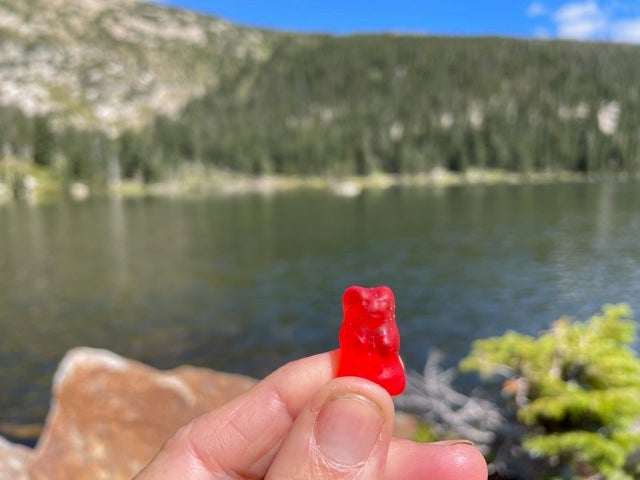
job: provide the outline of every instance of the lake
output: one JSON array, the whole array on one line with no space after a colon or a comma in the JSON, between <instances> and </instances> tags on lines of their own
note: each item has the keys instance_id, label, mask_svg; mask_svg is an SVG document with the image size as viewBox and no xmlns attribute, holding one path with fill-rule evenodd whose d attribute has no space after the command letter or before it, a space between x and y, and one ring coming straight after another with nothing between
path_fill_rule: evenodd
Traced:
<instances>
[{"instance_id":1,"label":"lake","mask_svg":"<svg viewBox=\"0 0 640 480\"><path fill-rule=\"evenodd\" d=\"M451 365L467 353L473 339L501 334L510 329L535 334L564 313L584 320L606 303L627 302L640 313L640 185L633 183L579 183L569 184L394 188L366 191L354 198L339 197L316 189L273 194L180 199L158 198L108 198L40 205L17 203L0 206L0 423L41 422L48 408L52 373L67 349L80 345L103 347L164 369L185 363L262 377L288 360L337 347L342 292L348 285L389 285L395 291L403 358L409 369L421 370L430 348L440 348Z\"/></svg>"}]
</instances>

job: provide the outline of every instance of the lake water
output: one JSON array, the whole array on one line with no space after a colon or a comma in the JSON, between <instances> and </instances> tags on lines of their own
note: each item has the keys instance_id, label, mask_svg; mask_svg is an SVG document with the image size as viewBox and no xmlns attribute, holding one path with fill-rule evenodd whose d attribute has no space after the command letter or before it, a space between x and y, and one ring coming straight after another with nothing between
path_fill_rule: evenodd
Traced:
<instances>
[{"instance_id":1,"label":"lake water","mask_svg":"<svg viewBox=\"0 0 640 480\"><path fill-rule=\"evenodd\" d=\"M397 188L367 191L355 198L342 198L320 191L297 191L264 196L253 195L200 199L102 199L46 205L8 204L0 207L0 423L41 422L48 408L51 377L58 362L69 348L80 345L103 347L165 369L186 363L262 377L288 360L336 347L343 289L351 284L391 286L395 290L403 357L408 367L420 371L430 348L438 347L452 364L467 353L473 339L501 334L510 329L528 333L538 332L564 313L584 320L606 303L627 302L640 313L640 185L633 183L603 183L524 186L477 186L444 188Z\"/></svg>"}]
</instances>

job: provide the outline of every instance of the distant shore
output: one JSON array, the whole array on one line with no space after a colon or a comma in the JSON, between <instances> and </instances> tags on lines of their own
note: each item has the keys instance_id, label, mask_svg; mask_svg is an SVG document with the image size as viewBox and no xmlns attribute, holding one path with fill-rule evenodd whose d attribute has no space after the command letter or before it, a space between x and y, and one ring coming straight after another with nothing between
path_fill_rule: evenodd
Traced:
<instances>
[{"instance_id":1,"label":"distant shore","mask_svg":"<svg viewBox=\"0 0 640 480\"><path fill-rule=\"evenodd\" d=\"M0 182L0 204L14 200L47 201L66 197L79 201L95 196L115 195L125 197L142 197L146 196L169 197L212 195L265 194L302 189L326 190L338 196L355 197L364 191L402 186L407 187L434 187L438 188L465 185L486 185L507 184L516 185L571 182L588 182L609 180L618 181L634 180L638 177L623 173L598 173L586 174L564 171L554 171L519 173L500 170L470 169L464 172L453 172L443 169L435 169L430 172L411 175L400 175L376 173L365 176L328 176L272 175L253 176L220 170L209 170L205 172L181 174L170 180L146 183L137 179L115 181L104 187L94 187L82 182L61 182L45 174L26 175L18 187Z\"/></svg>"}]
</instances>

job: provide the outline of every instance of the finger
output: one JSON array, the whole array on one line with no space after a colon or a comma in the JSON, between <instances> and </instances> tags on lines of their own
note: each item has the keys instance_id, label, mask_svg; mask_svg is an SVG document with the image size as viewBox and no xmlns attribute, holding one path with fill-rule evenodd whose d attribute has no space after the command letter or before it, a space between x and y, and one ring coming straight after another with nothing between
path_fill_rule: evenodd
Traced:
<instances>
[{"instance_id":1,"label":"finger","mask_svg":"<svg viewBox=\"0 0 640 480\"><path fill-rule=\"evenodd\" d=\"M157 478L187 478L194 480L252 478L263 479L284 437L290 429L299 412L313 397L318 389L331 380L337 371L338 350L291 362L279 369L247 392L221 407L198 418L177 432L165 445L148 467L138 476L138 480Z\"/></svg>"},{"instance_id":2,"label":"finger","mask_svg":"<svg viewBox=\"0 0 640 480\"><path fill-rule=\"evenodd\" d=\"M276 456L265 478L278 480L299 479L318 480L323 479L382 480L390 441L392 436L394 412L392 400L386 391L372 382L354 377L342 377L332 381L318 392L308 406L302 410Z\"/></svg>"},{"instance_id":3,"label":"finger","mask_svg":"<svg viewBox=\"0 0 640 480\"><path fill-rule=\"evenodd\" d=\"M487 465L485 460L481 453L468 441L451 441L423 444L401 439L393 439L390 446L385 475L385 480L401 480L405 479L420 480L430 480L434 479L443 480L486 480L488 476Z\"/></svg>"}]
</instances>

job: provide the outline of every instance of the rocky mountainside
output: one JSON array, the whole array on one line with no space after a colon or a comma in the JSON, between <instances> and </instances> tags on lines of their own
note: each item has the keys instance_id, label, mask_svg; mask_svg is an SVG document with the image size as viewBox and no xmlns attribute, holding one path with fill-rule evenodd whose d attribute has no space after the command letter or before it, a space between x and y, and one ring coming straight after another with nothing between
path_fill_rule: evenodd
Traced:
<instances>
[{"instance_id":1,"label":"rocky mountainside","mask_svg":"<svg viewBox=\"0 0 640 480\"><path fill-rule=\"evenodd\" d=\"M27 114L52 114L55 121L72 124L78 127L98 127L113 135L125 127L140 126L157 114L172 114L192 99L215 87L225 75L234 75L246 62L259 63L269 58L275 34L236 26L222 20L136 0L0 0L0 105L17 107Z\"/></svg>"},{"instance_id":2,"label":"rocky mountainside","mask_svg":"<svg viewBox=\"0 0 640 480\"><path fill-rule=\"evenodd\" d=\"M48 170L52 177L104 186L122 180L141 179L149 183L185 178L191 169L227 170L252 175L412 175L443 171L464 173L471 169L523 172L624 172L640 176L640 144L638 136L640 49L637 45L496 38L462 38L391 35L340 36L291 34L241 27L215 18L134 0L0 0L0 158L4 158L0 181L17 192L25 189L23 180L34 173L32 165Z\"/></svg>"}]
</instances>

